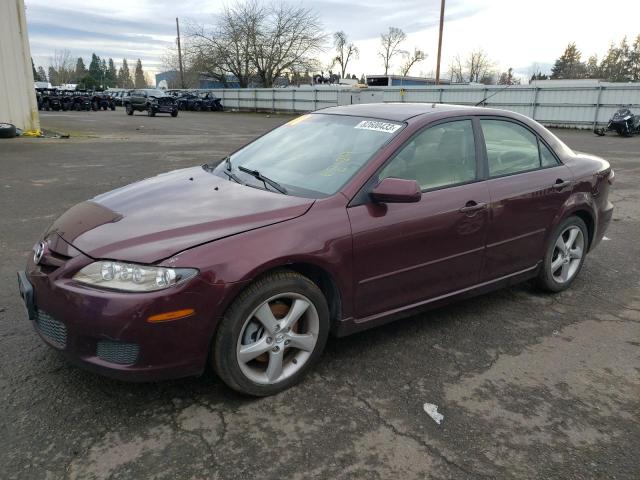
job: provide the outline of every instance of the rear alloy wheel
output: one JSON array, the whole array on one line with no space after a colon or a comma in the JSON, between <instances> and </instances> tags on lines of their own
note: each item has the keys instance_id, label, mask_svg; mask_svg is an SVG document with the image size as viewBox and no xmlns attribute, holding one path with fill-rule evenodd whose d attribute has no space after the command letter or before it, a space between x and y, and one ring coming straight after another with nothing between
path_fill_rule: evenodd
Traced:
<instances>
[{"instance_id":1,"label":"rear alloy wheel","mask_svg":"<svg viewBox=\"0 0 640 480\"><path fill-rule=\"evenodd\" d=\"M568 288L576 277L582 267L588 249L588 230L583 220L578 217L573 216L568 218L559 225L547 250L544 260L544 264L537 280L538 285L547 291L558 292Z\"/></svg>"},{"instance_id":2,"label":"rear alloy wheel","mask_svg":"<svg viewBox=\"0 0 640 480\"><path fill-rule=\"evenodd\" d=\"M325 346L329 330L329 314L326 300L317 286L306 277L292 271L283 271L266 276L257 281L241 294L226 313L216 335L213 348L213 368L227 385L242 393L257 396L271 395L286 389L298 382L312 365L318 360Z\"/></svg>"}]
</instances>

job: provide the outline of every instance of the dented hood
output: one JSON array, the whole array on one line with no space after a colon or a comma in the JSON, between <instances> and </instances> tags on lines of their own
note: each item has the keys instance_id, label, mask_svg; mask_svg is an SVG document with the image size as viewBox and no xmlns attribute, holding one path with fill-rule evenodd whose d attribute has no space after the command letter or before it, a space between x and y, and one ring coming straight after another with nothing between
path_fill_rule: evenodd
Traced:
<instances>
[{"instance_id":1,"label":"dented hood","mask_svg":"<svg viewBox=\"0 0 640 480\"><path fill-rule=\"evenodd\" d=\"M71 208L53 223L47 235L57 234L78 250L91 257L143 263L153 263L171 256L180 251L225 237L291 219L304 214L313 203L312 199L290 196L245 186L220 178L198 167L174 171L153 177L98 196Z\"/></svg>"}]
</instances>

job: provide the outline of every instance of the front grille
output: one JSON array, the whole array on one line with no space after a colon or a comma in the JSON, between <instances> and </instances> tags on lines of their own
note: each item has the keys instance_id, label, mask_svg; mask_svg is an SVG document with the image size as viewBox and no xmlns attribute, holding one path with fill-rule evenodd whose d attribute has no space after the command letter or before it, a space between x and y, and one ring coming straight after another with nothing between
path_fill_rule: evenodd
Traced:
<instances>
[{"instance_id":1,"label":"front grille","mask_svg":"<svg viewBox=\"0 0 640 480\"><path fill-rule=\"evenodd\" d=\"M54 318L50 315L43 311L39 310L36 313L35 322L40 333L51 343L58 348L63 349L66 347L67 335L67 331L65 325Z\"/></svg>"},{"instance_id":2,"label":"front grille","mask_svg":"<svg viewBox=\"0 0 640 480\"><path fill-rule=\"evenodd\" d=\"M137 344L108 341L100 341L97 345L97 356L101 359L108 362L125 365L132 364L136 362L139 352L139 345Z\"/></svg>"}]
</instances>

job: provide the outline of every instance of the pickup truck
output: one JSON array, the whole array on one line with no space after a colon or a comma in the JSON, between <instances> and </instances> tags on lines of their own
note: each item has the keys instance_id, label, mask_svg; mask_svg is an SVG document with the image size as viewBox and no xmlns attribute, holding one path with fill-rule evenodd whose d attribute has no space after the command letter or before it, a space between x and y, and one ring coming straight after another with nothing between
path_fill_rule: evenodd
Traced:
<instances>
[{"instance_id":1,"label":"pickup truck","mask_svg":"<svg viewBox=\"0 0 640 480\"><path fill-rule=\"evenodd\" d=\"M159 113L167 113L174 117L178 117L178 108L174 98L165 94L162 90L154 89L135 89L130 92L129 96L125 97L123 101L125 109L127 115L132 115L136 111L146 111L148 116L152 117Z\"/></svg>"}]
</instances>

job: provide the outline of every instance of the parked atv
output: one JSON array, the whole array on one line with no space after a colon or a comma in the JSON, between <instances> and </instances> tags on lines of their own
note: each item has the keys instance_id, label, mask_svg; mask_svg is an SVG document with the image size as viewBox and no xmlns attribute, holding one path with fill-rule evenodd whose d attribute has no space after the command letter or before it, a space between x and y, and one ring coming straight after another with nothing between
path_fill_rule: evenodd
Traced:
<instances>
[{"instance_id":1,"label":"parked atv","mask_svg":"<svg viewBox=\"0 0 640 480\"><path fill-rule=\"evenodd\" d=\"M92 96L88 92L84 91L76 91L71 104L70 105L70 110L83 111L87 111L91 110L92 106Z\"/></svg>"},{"instance_id":2,"label":"parked atv","mask_svg":"<svg viewBox=\"0 0 640 480\"><path fill-rule=\"evenodd\" d=\"M42 108L46 111L54 110L55 111L60 111L62 108L61 96L59 92L55 89L46 89L42 95Z\"/></svg>"},{"instance_id":3,"label":"parked atv","mask_svg":"<svg viewBox=\"0 0 640 480\"><path fill-rule=\"evenodd\" d=\"M73 108L75 93L74 91L66 90L60 92L61 98L62 111L66 111L70 110Z\"/></svg>"},{"instance_id":4,"label":"parked atv","mask_svg":"<svg viewBox=\"0 0 640 480\"><path fill-rule=\"evenodd\" d=\"M92 110L96 111L101 109L106 111L108 109L115 110L115 103L113 97L109 94L105 92L93 92L91 99Z\"/></svg>"},{"instance_id":5,"label":"parked atv","mask_svg":"<svg viewBox=\"0 0 640 480\"><path fill-rule=\"evenodd\" d=\"M640 134L640 115L635 115L626 107L622 107L616 111L608 123L607 127L603 128L595 128L594 133L600 136L604 136L609 131L614 131L619 135L625 137L629 137L635 134Z\"/></svg>"}]
</instances>

